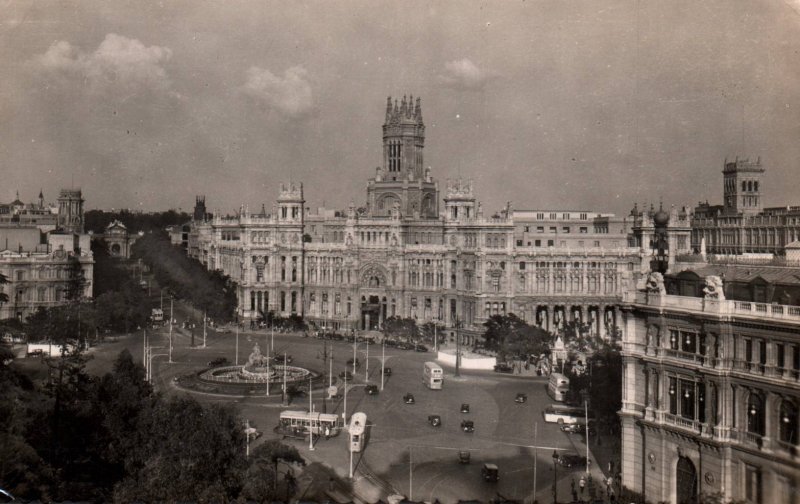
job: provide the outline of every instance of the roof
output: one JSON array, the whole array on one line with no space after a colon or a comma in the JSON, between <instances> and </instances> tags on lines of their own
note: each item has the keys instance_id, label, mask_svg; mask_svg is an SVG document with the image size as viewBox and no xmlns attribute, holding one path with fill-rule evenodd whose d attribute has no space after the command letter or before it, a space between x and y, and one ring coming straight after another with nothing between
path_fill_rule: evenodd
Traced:
<instances>
[{"instance_id":1,"label":"roof","mask_svg":"<svg viewBox=\"0 0 800 504\"><path fill-rule=\"evenodd\" d=\"M768 283L773 284L785 284L800 285L800 269L788 267L760 266L728 265L714 265L710 264L701 267L685 270L668 276L673 277L677 277L683 273L691 272L702 278L709 276L718 276L725 282L736 282L749 283L759 278Z\"/></svg>"}]
</instances>

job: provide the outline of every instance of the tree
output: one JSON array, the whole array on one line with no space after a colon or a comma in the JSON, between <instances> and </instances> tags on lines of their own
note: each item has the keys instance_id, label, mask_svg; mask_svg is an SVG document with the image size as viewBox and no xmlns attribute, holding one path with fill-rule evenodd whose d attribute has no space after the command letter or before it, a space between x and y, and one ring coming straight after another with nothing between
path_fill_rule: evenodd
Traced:
<instances>
[{"instance_id":1,"label":"tree","mask_svg":"<svg viewBox=\"0 0 800 504\"><path fill-rule=\"evenodd\" d=\"M274 439L261 444L252 452L247 470L244 486L242 490L242 496L246 499L261 502L268 502L278 500L283 496L278 496L278 463L282 461L291 465L305 465L305 461L295 447L284 444Z\"/></svg>"},{"instance_id":2,"label":"tree","mask_svg":"<svg viewBox=\"0 0 800 504\"><path fill-rule=\"evenodd\" d=\"M79 259L73 255L70 255L68 261L67 275L68 279L65 295L66 300L74 302L80 300L83 296L87 281L86 280L84 271Z\"/></svg>"},{"instance_id":3,"label":"tree","mask_svg":"<svg viewBox=\"0 0 800 504\"><path fill-rule=\"evenodd\" d=\"M483 335L485 348L497 352L499 360L504 360L509 357L520 360L527 360L530 355L539 355L546 352L552 339L550 334L538 327L529 325L514 314L510 313L506 315L492 315L484 324L486 329Z\"/></svg>"},{"instance_id":4,"label":"tree","mask_svg":"<svg viewBox=\"0 0 800 504\"><path fill-rule=\"evenodd\" d=\"M173 397L156 401L151 411L138 424L138 429L146 434L140 454L141 460L132 462L124 480L115 487L115 500L128 502L133 501L182 501L227 502L237 498L241 490L246 464L244 456L245 438L243 423L233 407L215 404L205 407L190 397Z\"/></svg>"},{"instance_id":5,"label":"tree","mask_svg":"<svg viewBox=\"0 0 800 504\"><path fill-rule=\"evenodd\" d=\"M8 295L4 292L0 291L0 306L1 308L2 304L6 303L10 300L9 299ZM4 274L0 273L0 289L2 289L2 286L9 283L8 279Z\"/></svg>"},{"instance_id":6,"label":"tree","mask_svg":"<svg viewBox=\"0 0 800 504\"><path fill-rule=\"evenodd\" d=\"M383 327L385 335L390 338L403 340L412 343L418 339L419 335L419 329L415 320L410 318L403 318L396 316L387 318L384 322Z\"/></svg>"}]
</instances>

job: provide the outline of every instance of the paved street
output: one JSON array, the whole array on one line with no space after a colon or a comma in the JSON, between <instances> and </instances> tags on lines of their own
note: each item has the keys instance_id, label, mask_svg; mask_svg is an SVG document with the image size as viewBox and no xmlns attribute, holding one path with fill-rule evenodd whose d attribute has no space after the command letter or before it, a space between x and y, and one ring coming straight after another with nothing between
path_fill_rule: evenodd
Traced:
<instances>
[{"instance_id":1,"label":"paved street","mask_svg":"<svg viewBox=\"0 0 800 504\"><path fill-rule=\"evenodd\" d=\"M371 426L368 443L363 455L355 459L357 482L366 477L387 482L389 487L367 490L384 497L392 491L423 500L450 502L467 498L486 500L500 496L512 499L532 499L534 483L534 444L538 444L537 488L540 502L552 501L553 453L554 449L583 454L585 447L580 436L563 434L555 424L544 424L541 412L551 402L546 392L546 379L501 375L489 372L462 372L462 378L454 378L452 368L445 368L445 383L442 391L429 391L422 383L423 362L433 359L433 354L387 348L386 363L394 372L385 380L385 390L375 396L364 395L366 346L360 343L358 353L361 364L348 392L348 416L356 411L366 412ZM173 364L169 364L167 355L154 357L155 384L158 389L170 393L186 393L172 385L172 377L202 369L210 359L223 356L234 362L236 334L208 331L207 348L190 348L191 337L187 330L173 331ZM333 345L334 381L353 355L353 345L275 333L272 353L285 351L294 357L294 364L323 373L327 371L322 358L324 344ZM271 436L282 407L259 396L246 398L224 397L194 393L195 397L204 402L232 402L237 404L243 415L265 433L258 443ZM335 439L318 441L316 452L309 453L307 443L291 440L305 456L328 463L342 476L347 476L346 432ZM239 333L239 362L244 363L257 340L265 353L271 342L269 331ZM142 354L140 333L103 347L101 354L116 353L116 347L127 346L138 360ZM380 385L380 346L370 345L369 382ZM496 463L500 471L499 483L486 483L480 478L482 463ZM315 396L314 407L319 411L342 413L344 400L327 401ZM560 501L569 499L570 470L558 467ZM164 347L153 353L168 353L167 329L151 334L153 345ZM459 429L462 418L475 421L475 433L467 434ZM458 450L470 450L471 464L458 464ZM426 417L433 414L441 415L443 426L430 426ZM528 394L528 403L518 404L513 400L519 391ZM415 395L416 404L406 405L401 398L409 392ZM299 398L292 407L305 410L308 406L307 399ZM175 318L182 321L188 314L176 304ZM470 403L470 414L460 414L460 404ZM202 345L202 329L196 330L195 344ZM534 423L538 425L538 440L534 442ZM409 472L409 451L414 469ZM95 367L107 359L95 359Z\"/></svg>"}]
</instances>

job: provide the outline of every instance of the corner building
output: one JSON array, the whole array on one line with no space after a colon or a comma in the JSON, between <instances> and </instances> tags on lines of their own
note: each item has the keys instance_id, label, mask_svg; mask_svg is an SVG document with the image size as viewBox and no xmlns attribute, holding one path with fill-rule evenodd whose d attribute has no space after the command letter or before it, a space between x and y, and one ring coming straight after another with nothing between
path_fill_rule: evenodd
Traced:
<instances>
[{"instance_id":1,"label":"corner building","mask_svg":"<svg viewBox=\"0 0 800 504\"><path fill-rule=\"evenodd\" d=\"M647 218L630 219L584 210L514 210L510 204L497 213L486 216L469 180L448 181L443 195L430 167L424 168L425 129L420 99L388 100L382 129L383 163L367 183L365 205L350 204L346 210L319 209L313 214L306 206L302 184L282 185L272 212L252 213L243 206L238 215L193 221L187 252L211 268L221 270L238 284L239 317L253 320L262 313L299 314L321 326L365 330L379 329L386 318L396 316L439 322L450 328L461 323L467 344L480 333L480 326L490 315L512 313L550 330L571 320L581 320L602 336L619 323L621 295L646 270L651 253L646 244L640 246L632 234L653 225Z\"/></svg>"},{"instance_id":2,"label":"corner building","mask_svg":"<svg viewBox=\"0 0 800 504\"><path fill-rule=\"evenodd\" d=\"M624 295L623 383L621 419L622 427L622 484L643 495L648 502L694 503L701 494L721 494L725 501L771 504L795 504L800 502L799 410L800 400L800 307L795 306L703 297L670 295L665 293L632 291Z\"/></svg>"}]
</instances>

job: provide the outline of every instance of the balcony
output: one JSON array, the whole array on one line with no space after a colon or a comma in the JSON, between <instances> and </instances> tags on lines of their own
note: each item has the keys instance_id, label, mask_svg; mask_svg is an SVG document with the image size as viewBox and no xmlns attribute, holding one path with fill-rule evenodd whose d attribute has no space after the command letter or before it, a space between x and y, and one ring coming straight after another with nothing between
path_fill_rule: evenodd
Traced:
<instances>
[{"instance_id":1,"label":"balcony","mask_svg":"<svg viewBox=\"0 0 800 504\"><path fill-rule=\"evenodd\" d=\"M702 432L702 424L699 420L688 419L681 416L665 412L662 412L662 421L664 424L676 426L690 431L694 433L701 434Z\"/></svg>"},{"instance_id":2,"label":"balcony","mask_svg":"<svg viewBox=\"0 0 800 504\"><path fill-rule=\"evenodd\" d=\"M663 295L638 291L632 292L623 292L623 302L653 307L668 308L693 312L725 316L740 316L761 319L783 320L800 323L800 307L794 306L760 303L729 300L710 300L702 298L672 295Z\"/></svg>"}]
</instances>

